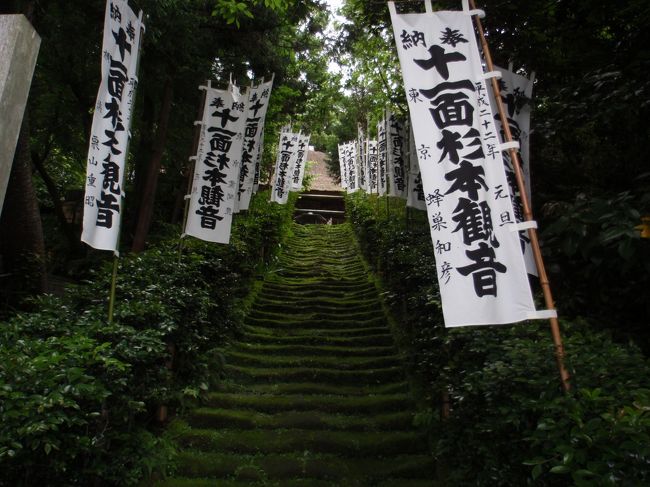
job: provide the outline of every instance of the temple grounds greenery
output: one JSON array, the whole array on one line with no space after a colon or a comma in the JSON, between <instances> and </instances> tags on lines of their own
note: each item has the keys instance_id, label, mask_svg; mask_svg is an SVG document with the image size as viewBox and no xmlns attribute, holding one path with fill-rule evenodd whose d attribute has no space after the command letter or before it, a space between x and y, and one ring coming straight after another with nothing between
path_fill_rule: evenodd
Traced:
<instances>
[{"instance_id":1,"label":"temple grounds greenery","mask_svg":"<svg viewBox=\"0 0 650 487\"><path fill-rule=\"evenodd\" d=\"M177 237L163 237L150 250L121 258L114 323L107 323L106 317L111 261L96 270L86 282L71 289L64 298L45 296L33 300L33 312L20 313L0 326L0 485L129 485L166 463L172 451L171 444L157 435L154 416L160 404L179 409L211 390L219 379L222 364L217 347L222 346L240 322L246 306L245 299L258 273L273 260L287 231L293 207L269 204L267 191L257 196L247 216L236 216L231 246L225 246L189 240L180 259Z\"/></svg>"},{"instance_id":2,"label":"temple grounds greenery","mask_svg":"<svg viewBox=\"0 0 650 487\"><path fill-rule=\"evenodd\" d=\"M572 373L573 391L566 396L561 393L550 334L544 321L497 327L444 329L433 254L425 213L414 210L406 217L403 203L391 198L388 217L386 199L357 194L347 198L348 210L362 249L377 275L396 323L396 331L410 358L410 366L420 386L422 410L417 419L418 424L429 431L434 454L439 462L441 478L451 485L576 485L580 486L645 485L650 481L650 363L633 342L623 340L621 334L613 341L612 331L574 314L570 321L562 320L568 364ZM619 232L609 246L615 250L628 239L642 252L648 252L631 232ZM635 281L618 281L613 270L612 296L617 296L617 288L644 286L643 274ZM598 232L602 223L586 224L585 235ZM564 255L578 268L580 256L574 253ZM608 304L593 302L590 315ZM625 327L625 323L610 322L610 328ZM563 252L554 246L550 249L552 255ZM564 293L558 299L561 316ZM647 315L638 313L637 320L647 319ZM594 272L584 263L583 272ZM448 418L440 412L449 407Z\"/></svg>"}]
</instances>

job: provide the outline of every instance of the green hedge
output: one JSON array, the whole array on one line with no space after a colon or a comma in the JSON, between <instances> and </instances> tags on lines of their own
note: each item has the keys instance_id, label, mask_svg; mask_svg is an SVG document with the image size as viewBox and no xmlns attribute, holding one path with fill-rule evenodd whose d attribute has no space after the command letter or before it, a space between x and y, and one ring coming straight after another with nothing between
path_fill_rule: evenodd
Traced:
<instances>
[{"instance_id":1,"label":"green hedge","mask_svg":"<svg viewBox=\"0 0 650 487\"><path fill-rule=\"evenodd\" d=\"M177 238L164 240L148 251L120 259L114 323L105 321L112 263L106 263L87 283L73 288L65 298L43 297L34 301L35 312L18 315L0 326L0 485L131 485L166 461L172 447L155 434L153 417L159 404L179 407L210 389L219 378L221 363L219 349L241 322L241 304L262 266L271 262L289 227L294 204L283 206L267 203L269 193L260 193L247 215L236 216L231 245L225 246L191 240L186 243L183 256L179 259Z\"/></svg>"},{"instance_id":2,"label":"green hedge","mask_svg":"<svg viewBox=\"0 0 650 487\"><path fill-rule=\"evenodd\" d=\"M514 325L444 329L431 241L424 213L413 210L408 222L402 202L391 198L389 218L386 200L357 194L347 198L348 211L367 260L379 275L386 299L399 326L397 331L408 350L409 363L422 386L422 409L415 420L429 431L441 478L448 485L512 486L516 485L563 486L650 485L650 364L635 345L615 343L607 333L595 329L585 320L578 318L562 323L568 363L573 375L573 393L566 397L560 389L547 322L533 322ZM443 421L440 414L443 393L450 399L450 417Z\"/></svg>"}]
</instances>

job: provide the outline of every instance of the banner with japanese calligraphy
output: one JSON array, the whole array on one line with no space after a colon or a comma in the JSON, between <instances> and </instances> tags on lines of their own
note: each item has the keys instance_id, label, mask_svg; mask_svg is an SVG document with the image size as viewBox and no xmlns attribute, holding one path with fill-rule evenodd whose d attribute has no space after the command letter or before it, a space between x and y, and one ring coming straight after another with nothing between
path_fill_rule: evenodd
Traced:
<instances>
[{"instance_id":1,"label":"banner with japanese calligraphy","mask_svg":"<svg viewBox=\"0 0 650 487\"><path fill-rule=\"evenodd\" d=\"M418 157L418 153L416 149L414 136L411 123L407 123L409 136L408 137L408 142L409 148L408 155L409 165L407 195L407 206L413 208L424 211L426 211L427 207L425 200L424 190Z\"/></svg>"},{"instance_id":2,"label":"banner with japanese calligraphy","mask_svg":"<svg viewBox=\"0 0 650 487\"><path fill-rule=\"evenodd\" d=\"M249 89L246 112L246 118L239 179L239 187L237 205L237 210L248 210L250 202L254 189L257 155L260 149L260 144L262 132L269 103L273 80L270 81Z\"/></svg>"},{"instance_id":3,"label":"banner with japanese calligraphy","mask_svg":"<svg viewBox=\"0 0 650 487\"><path fill-rule=\"evenodd\" d=\"M347 189L348 185L347 180L348 175L347 172L347 168L345 152L346 144L338 144L339 167L340 171L340 183L342 189Z\"/></svg>"},{"instance_id":4,"label":"banner with japanese calligraphy","mask_svg":"<svg viewBox=\"0 0 650 487\"><path fill-rule=\"evenodd\" d=\"M238 88L231 84L226 91L206 87L206 99L203 114L202 127L196 159L188 216L184 233L206 241L218 243L229 243L232 221L237 193L246 119L245 113L246 103L246 96L241 94Z\"/></svg>"},{"instance_id":5,"label":"banner with japanese calligraphy","mask_svg":"<svg viewBox=\"0 0 650 487\"><path fill-rule=\"evenodd\" d=\"M377 125L377 141L378 163L378 195L383 196L387 193L387 152L388 148L387 143L387 121L384 115Z\"/></svg>"},{"instance_id":6,"label":"banner with japanese calligraphy","mask_svg":"<svg viewBox=\"0 0 650 487\"><path fill-rule=\"evenodd\" d=\"M356 155L357 159L355 164L356 166L358 179L357 182L357 188L367 192L368 190L368 172L366 152L367 147L365 134L362 126L358 123L358 133L356 151Z\"/></svg>"},{"instance_id":7,"label":"banner with japanese calligraphy","mask_svg":"<svg viewBox=\"0 0 650 487\"><path fill-rule=\"evenodd\" d=\"M368 180L368 193L378 194L378 179L379 175L378 156L378 145L376 140L367 140L367 157L368 165L367 163L368 170L367 174Z\"/></svg>"},{"instance_id":8,"label":"banner with japanese calligraphy","mask_svg":"<svg viewBox=\"0 0 650 487\"><path fill-rule=\"evenodd\" d=\"M302 189L303 182L308 155L309 144L310 140L310 135L300 135L298 146L298 151L295 164L292 172L291 191L301 191Z\"/></svg>"},{"instance_id":9,"label":"banner with japanese calligraphy","mask_svg":"<svg viewBox=\"0 0 650 487\"><path fill-rule=\"evenodd\" d=\"M359 159L358 155L357 142L352 141L344 145L344 149L345 166L347 169L347 176L346 180L348 193L352 193L360 189L359 184L359 167L358 165Z\"/></svg>"},{"instance_id":10,"label":"banner with japanese calligraphy","mask_svg":"<svg viewBox=\"0 0 650 487\"><path fill-rule=\"evenodd\" d=\"M502 101L504 105L511 134L514 140L520 143L519 157L522 164L527 191L527 195L530 202L529 146L531 103L534 78L530 79L499 67L495 66L494 69L501 72L499 83ZM519 223L524 221L523 207L509 151L502 151L510 196L512 200L515 221ZM527 232L520 232L519 235L527 271L530 275L538 275L530 240ZM493 90L488 90L491 105L494 109L495 115L495 121L501 135L501 140L505 142L505 134L502 127L501 119L496 108L496 103Z\"/></svg>"},{"instance_id":11,"label":"banner with japanese calligraphy","mask_svg":"<svg viewBox=\"0 0 650 487\"><path fill-rule=\"evenodd\" d=\"M101 81L96 100L90 139L87 164L83 225L81 240L96 249L118 251L124 184L125 163L128 150L129 136L135 94L138 82L137 71L141 34L143 30L142 15L136 16L125 0L107 1L104 26L101 75Z\"/></svg>"},{"instance_id":12,"label":"banner with japanese calligraphy","mask_svg":"<svg viewBox=\"0 0 650 487\"><path fill-rule=\"evenodd\" d=\"M498 188L508 188L498 135L489 101L479 52L470 16L463 12L439 12L423 14L396 14L395 3L389 2L395 38L405 85L430 226L441 293L445 323L447 327L512 323L532 318L535 311L517 231L514 227L514 213L509 196L499 197Z\"/></svg>"},{"instance_id":13,"label":"banner with japanese calligraphy","mask_svg":"<svg viewBox=\"0 0 650 487\"><path fill-rule=\"evenodd\" d=\"M398 118L394 113L388 111L386 116L387 122L387 171L389 196L406 198L408 168L406 155L408 151L403 121Z\"/></svg>"},{"instance_id":14,"label":"banner with japanese calligraphy","mask_svg":"<svg viewBox=\"0 0 650 487\"><path fill-rule=\"evenodd\" d=\"M291 132L290 129L283 129L281 133L275 170L275 179L272 190L271 197L271 201L281 204L287 204L289 193L291 189L292 177L291 177L298 155L298 151L300 138L300 134Z\"/></svg>"},{"instance_id":15,"label":"banner with japanese calligraphy","mask_svg":"<svg viewBox=\"0 0 650 487\"><path fill-rule=\"evenodd\" d=\"M259 148L257 152L255 166L255 171L253 189L253 193L256 194L259 190L261 170L261 166L264 150L264 127L262 126L259 143L258 146Z\"/></svg>"}]
</instances>

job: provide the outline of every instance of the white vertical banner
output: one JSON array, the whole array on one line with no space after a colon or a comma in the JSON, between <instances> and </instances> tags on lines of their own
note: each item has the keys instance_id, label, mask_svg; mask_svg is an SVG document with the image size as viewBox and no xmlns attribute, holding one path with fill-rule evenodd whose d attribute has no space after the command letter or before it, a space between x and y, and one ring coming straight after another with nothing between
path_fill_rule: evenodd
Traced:
<instances>
[{"instance_id":1,"label":"white vertical banner","mask_svg":"<svg viewBox=\"0 0 650 487\"><path fill-rule=\"evenodd\" d=\"M246 112L246 118L242 151L241 165L239 179L238 204L238 210L248 210L254 188L257 165L257 156L260 149L261 138L266 115L268 108L273 80L254 86L249 89Z\"/></svg>"},{"instance_id":2,"label":"white vertical banner","mask_svg":"<svg viewBox=\"0 0 650 487\"><path fill-rule=\"evenodd\" d=\"M345 144L344 147L345 166L347 169L347 192L352 193L360 189L359 182L359 168L358 164L359 160L357 148L357 142L352 141Z\"/></svg>"},{"instance_id":3,"label":"white vertical banner","mask_svg":"<svg viewBox=\"0 0 650 487\"><path fill-rule=\"evenodd\" d=\"M187 222L184 233L206 241L218 243L229 243L233 215L237 196L239 173L244 138L243 134L246 120L245 113L245 97L236 86L230 84L227 90L219 90L204 86L206 94L199 145L197 153Z\"/></svg>"},{"instance_id":4,"label":"white vertical banner","mask_svg":"<svg viewBox=\"0 0 650 487\"><path fill-rule=\"evenodd\" d=\"M377 140L367 140L367 157L368 165L367 163L368 171L368 192L374 194L378 194L379 174L379 168L378 161L379 157L378 152L378 145Z\"/></svg>"},{"instance_id":5,"label":"white vertical banner","mask_svg":"<svg viewBox=\"0 0 650 487\"><path fill-rule=\"evenodd\" d=\"M358 123L358 133L356 151L356 158L357 156L356 164L358 180L357 181L357 188L368 192L368 178L367 169L366 146L366 137L362 125Z\"/></svg>"},{"instance_id":6,"label":"white vertical banner","mask_svg":"<svg viewBox=\"0 0 650 487\"><path fill-rule=\"evenodd\" d=\"M347 189L348 185L347 180L348 175L347 172L347 162L345 154L346 144L338 144L338 153L339 159L340 173L341 189Z\"/></svg>"},{"instance_id":7,"label":"white vertical banner","mask_svg":"<svg viewBox=\"0 0 650 487\"><path fill-rule=\"evenodd\" d=\"M387 167L388 151L387 128L387 123L386 114L385 111L377 126L377 139L378 161L378 196L384 196L387 191Z\"/></svg>"},{"instance_id":8,"label":"white vertical banner","mask_svg":"<svg viewBox=\"0 0 650 487\"><path fill-rule=\"evenodd\" d=\"M258 146L259 148L256 155L255 170L254 176L253 193L257 193L259 189L262 159L264 151L264 127L262 126L259 143Z\"/></svg>"},{"instance_id":9,"label":"white vertical banner","mask_svg":"<svg viewBox=\"0 0 650 487\"><path fill-rule=\"evenodd\" d=\"M526 184L528 198L530 202L530 185L529 150L531 103L534 77L529 78L516 74L511 71L495 66L495 70L502 72L499 82L501 98L506 110L507 120L513 140L518 141L520 145L519 155ZM502 154L504 161L509 190L514 212L514 218L517 223L524 222L523 206L512 162L509 151L505 150ZM530 240L527 232L519 232L521 246L528 274L538 275ZM493 90L489 88L488 92L491 105L495 114L495 121L501 135L501 140L505 142L505 133L498 112Z\"/></svg>"},{"instance_id":10,"label":"white vertical banner","mask_svg":"<svg viewBox=\"0 0 650 487\"><path fill-rule=\"evenodd\" d=\"M387 137L387 171L389 191L389 196L406 198L407 185L408 181L408 168L406 155L408 151L403 121L399 119L396 115L389 110L386 117Z\"/></svg>"},{"instance_id":11,"label":"white vertical banner","mask_svg":"<svg viewBox=\"0 0 650 487\"><path fill-rule=\"evenodd\" d=\"M407 189L408 193L406 206L425 211L427 208L422 179L417 152L411 123L408 123L408 144L409 148L408 153L409 168L408 177L408 185Z\"/></svg>"},{"instance_id":12,"label":"white vertical banner","mask_svg":"<svg viewBox=\"0 0 650 487\"><path fill-rule=\"evenodd\" d=\"M124 0L108 0L106 6L103 38L101 80L96 101L90 139L87 164L83 225L81 240L96 249L117 251L124 191L124 177L134 99L138 82L137 71L141 34L144 28L141 11L137 17Z\"/></svg>"},{"instance_id":13,"label":"white vertical banner","mask_svg":"<svg viewBox=\"0 0 650 487\"><path fill-rule=\"evenodd\" d=\"M292 133L290 128L286 128L281 131L275 170L275 179L272 190L271 197L271 201L281 204L287 203L292 181L291 176L298 154L298 149L300 137L300 133Z\"/></svg>"},{"instance_id":14,"label":"white vertical banner","mask_svg":"<svg viewBox=\"0 0 650 487\"><path fill-rule=\"evenodd\" d=\"M299 139L298 148L295 164L293 168L291 180L291 191L301 191L306 167L310 139L310 135L301 135Z\"/></svg>"},{"instance_id":15,"label":"white vertical banner","mask_svg":"<svg viewBox=\"0 0 650 487\"><path fill-rule=\"evenodd\" d=\"M407 96L435 255L446 327L520 322L536 316L510 199L498 135L489 101L481 60L469 12L440 12L421 14L397 14L394 2L388 2Z\"/></svg>"}]
</instances>

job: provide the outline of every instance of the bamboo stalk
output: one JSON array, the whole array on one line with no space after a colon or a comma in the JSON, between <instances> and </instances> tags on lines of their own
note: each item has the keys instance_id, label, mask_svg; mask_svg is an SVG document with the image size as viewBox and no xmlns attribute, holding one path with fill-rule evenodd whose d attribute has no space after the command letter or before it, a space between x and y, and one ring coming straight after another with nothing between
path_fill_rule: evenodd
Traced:
<instances>
[{"instance_id":1,"label":"bamboo stalk","mask_svg":"<svg viewBox=\"0 0 650 487\"><path fill-rule=\"evenodd\" d=\"M536 229L531 227L528 232L531 241L531 245L547 309L554 310L555 306L543 259ZM549 318L553 341L555 348L555 355L563 389L566 393L571 390L570 375L565 365L565 352L560 330L558 318ZM517 150L512 147L509 152L513 166L522 203L525 221L534 221L533 215L528 199L521 164ZM506 143L514 140L508 123L505 108L501 98L499 86L496 78L491 78L491 83L504 132ZM474 19L481 43L488 71L494 71L494 66L491 54L485 35L482 23L479 17L475 14ZM469 0L471 8L476 9L475 0Z\"/></svg>"}]
</instances>

